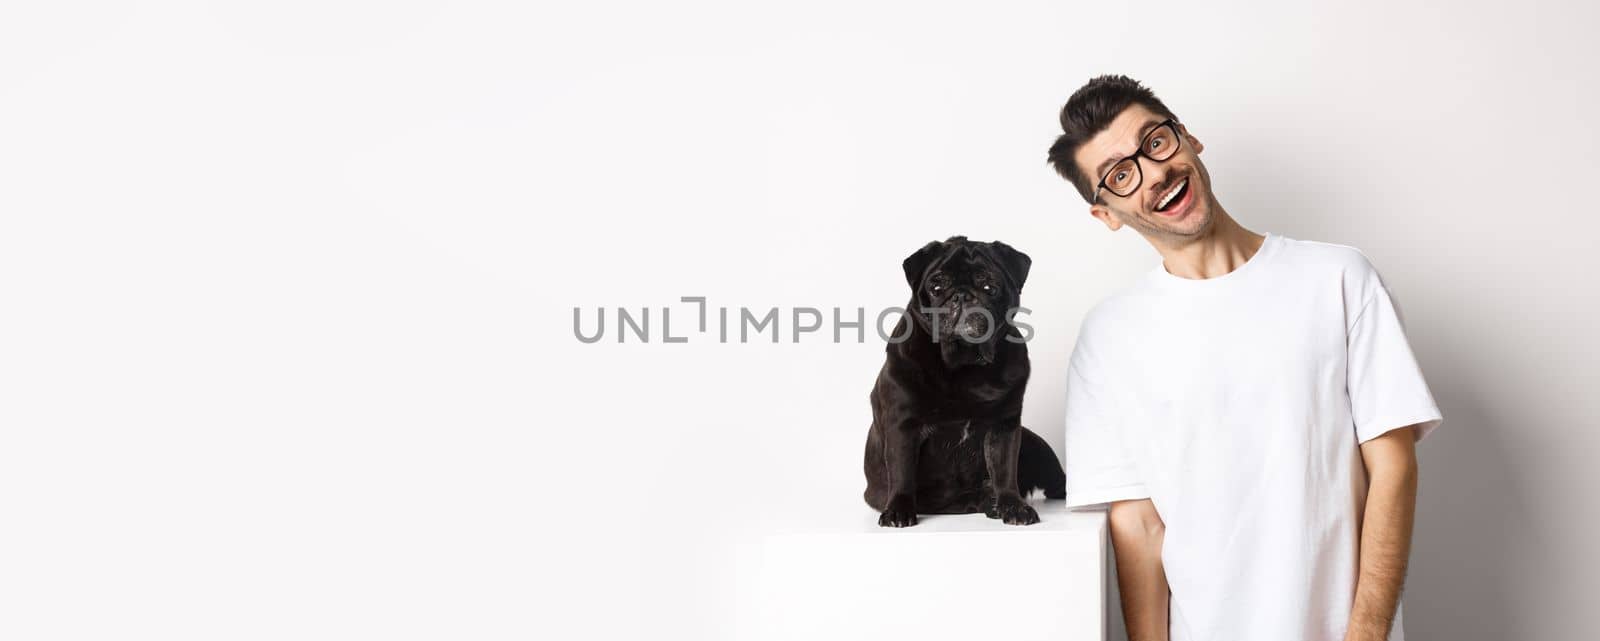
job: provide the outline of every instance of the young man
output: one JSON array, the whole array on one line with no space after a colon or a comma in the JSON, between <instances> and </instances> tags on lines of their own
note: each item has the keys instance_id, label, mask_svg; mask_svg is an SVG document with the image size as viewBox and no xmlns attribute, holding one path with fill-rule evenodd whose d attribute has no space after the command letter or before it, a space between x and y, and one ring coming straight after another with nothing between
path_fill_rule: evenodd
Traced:
<instances>
[{"instance_id":1,"label":"young man","mask_svg":"<svg viewBox=\"0 0 1600 641\"><path fill-rule=\"evenodd\" d=\"M1108 504L1126 627L1133 641L1401 641L1399 598L1408 560L1417 477L1414 444L1443 420L1404 335L1393 301L1371 263L1355 248L1255 233L1237 223L1219 203L1200 153L1205 147L1152 92L1125 76L1101 76L1074 93L1060 113L1064 132L1050 149L1049 161L1090 203L1089 213L1112 231L1131 226L1159 252L1163 262L1125 290L1100 303L1085 318L1069 365L1065 444L1068 505Z\"/></svg>"}]
</instances>

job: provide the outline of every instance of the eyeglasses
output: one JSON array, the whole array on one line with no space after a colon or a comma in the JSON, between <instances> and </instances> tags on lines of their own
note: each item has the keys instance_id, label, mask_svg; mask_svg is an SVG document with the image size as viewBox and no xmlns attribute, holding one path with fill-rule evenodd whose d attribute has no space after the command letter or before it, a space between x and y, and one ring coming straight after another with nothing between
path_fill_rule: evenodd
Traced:
<instances>
[{"instance_id":1,"label":"eyeglasses","mask_svg":"<svg viewBox=\"0 0 1600 641\"><path fill-rule=\"evenodd\" d=\"M1142 182L1142 172L1138 157L1143 156L1155 162L1162 162L1172 157L1181 146L1181 140L1175 120L1169 118L1159 124L1146 134L1139 147L1135 153L1120 160L1104 175L1097 186L1094 197L1091 202L1098 202L1101 188L1122 197L1134 194Z\"/></svg>"}]
</instances>

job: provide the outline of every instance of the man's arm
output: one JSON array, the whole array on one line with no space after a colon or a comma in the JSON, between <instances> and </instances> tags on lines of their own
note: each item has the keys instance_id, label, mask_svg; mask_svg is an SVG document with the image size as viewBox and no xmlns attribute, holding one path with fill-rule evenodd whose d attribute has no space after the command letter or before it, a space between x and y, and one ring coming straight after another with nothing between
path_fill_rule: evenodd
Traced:
<instances>
[{"instance_id":1,"label":"man's arm","mask_svg":"<svg viewBox=\"0 0 1600 641\"><path fill-rule=\"evenodd\" d=\"M1361 444L1361 453L1369 479L1369 484L1360 536L1359 569L1355 598L1345 637L1346 641L1386 641L1396 611L1407 568L1413 525L1418 472L1415 450L1416 431L1414 426L1390 431Z\"/></svg>"},{"instance_id":2,"label":"man's arm","mask_svg":"<svg viewBox=\"0 0 1600 641\"><path fill-rule=\"evenodd\" d=\"M1169 588L1161 559L1161 553L1164 536L1164 524L1150 499L1111 502L1109 513L1110 531L1115 553L1123 614L1130 641L1168 641Z\"/></svg>"}]
</instances>

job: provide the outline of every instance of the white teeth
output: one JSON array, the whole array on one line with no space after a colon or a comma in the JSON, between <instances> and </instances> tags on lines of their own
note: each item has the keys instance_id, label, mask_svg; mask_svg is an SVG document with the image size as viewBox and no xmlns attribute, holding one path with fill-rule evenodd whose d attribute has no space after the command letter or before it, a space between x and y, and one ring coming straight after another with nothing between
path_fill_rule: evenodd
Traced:
<instances>
[{"instance_id":1,"label":"white teeth","mask_svg":"<svg viewBox=\"0 0 1600 641\"><path fill-rule=\"evenodd\" d=\"M1183 186L1187 184L1187 179L1184 179L1170 190L1157 204L1155 208L1160 209L1165 206L1182 190Z\"/></svg>"}]
</instances>

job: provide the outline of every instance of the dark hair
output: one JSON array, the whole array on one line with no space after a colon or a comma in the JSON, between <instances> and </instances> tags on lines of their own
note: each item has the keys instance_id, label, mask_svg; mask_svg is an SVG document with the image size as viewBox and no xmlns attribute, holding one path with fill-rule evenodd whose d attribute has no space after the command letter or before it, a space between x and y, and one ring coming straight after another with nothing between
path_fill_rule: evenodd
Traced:
<instances>
[{"instance_id":1,"label":"dark hair","mask_svg":"<svg viewBox=\"0 0 1600 641\"><path fill-rule=\"evenodd\" d=\"M1092 203L1095 189L1099 177L1090 178L1083 173L1074 160L1076 152L1091 138L1108 127L1113 120L1130 105L1138 104L1163 117L1176 119L1175 115L1148 89L1137 81L1122 75L1102 75L1092 79L1072 94L1060 112L1060 123L1064 131L1049 149L1048 160L1059 174L1075 186L1085 200Z\"/></svg>"}]
</instances>

